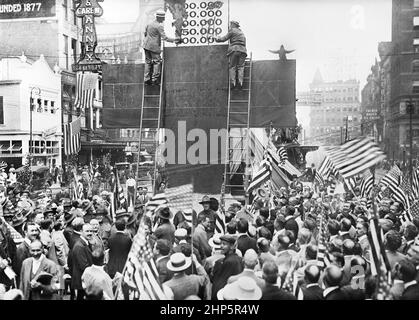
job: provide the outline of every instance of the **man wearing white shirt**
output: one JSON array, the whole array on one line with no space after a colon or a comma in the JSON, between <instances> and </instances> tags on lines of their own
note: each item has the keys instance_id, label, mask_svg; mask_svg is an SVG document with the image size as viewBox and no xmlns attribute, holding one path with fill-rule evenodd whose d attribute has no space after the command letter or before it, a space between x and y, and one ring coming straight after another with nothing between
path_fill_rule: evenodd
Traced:
<instances>
[{"instance_id":1,"label":"man wearing white shirt","mask_svg":"<svg viewBox=\"0 0 419 320\"><path fill-rule=\"evenodd\" d=\"M128 195L128 207L133 206L135 202L135 199L136 181L133 177L132 174L126 182Z\"/></svg>"}]
</instances>

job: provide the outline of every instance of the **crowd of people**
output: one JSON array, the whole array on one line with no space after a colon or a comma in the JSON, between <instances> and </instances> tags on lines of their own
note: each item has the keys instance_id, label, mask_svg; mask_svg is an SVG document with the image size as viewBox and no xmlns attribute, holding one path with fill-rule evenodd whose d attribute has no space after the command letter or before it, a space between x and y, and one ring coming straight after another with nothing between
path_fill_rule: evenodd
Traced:
<instances>
[{"instance_id":1,"label":"crowd of people","mask_svg":"<svg viewBox=\"0 0 419 320\"><path fill-rule=\"evenodd\" d=\"M102 191L97 194L71 200L69 189L63 186L54 196L50 188L35 197L27 190L14 189L9 185L1 186L0 253L0 300L54 300L58 299L85 300L91 299L112 300L117 298L132 299L133 288L123 281L124 268L139 227L144 229L151 247L159 281L167 299L246 300L358 300L377 299L379 280L371 268L372 258L370 238L372 208L368 206L368 199L360 197L359 193L329 194L325 188L315 193L312 183L303 183L296 177L291 184L276 191L275 196L255 197L250 208L238 200L222 210L217 199L205 196L200 203L203 211L195 212L192 208L172 213L170 205L160 208L151 217L146 210L148 201L147 190L130 190L131 211L122 206L112 214L110 192ZM412 222L402 221L404 207L389 197L383 197L377 204L376 211L383 238L386 255L391 267L391 280L387 294L393 299L419 299L419 217L414 217ZM219 212L223 213L225 228L223 233L217 232L216 223ZM327 228L322 229L320 216L325 219ZM323 243L326 250L320 251Z\"/></svg>"}]
</instances>

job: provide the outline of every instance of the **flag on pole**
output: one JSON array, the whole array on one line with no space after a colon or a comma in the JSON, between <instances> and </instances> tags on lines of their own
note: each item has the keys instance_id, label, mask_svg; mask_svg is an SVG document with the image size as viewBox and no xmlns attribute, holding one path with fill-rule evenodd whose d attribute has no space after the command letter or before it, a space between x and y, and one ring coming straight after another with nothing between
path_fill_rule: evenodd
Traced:
<instances>
[{"instance_id":1,"label":"flag on pole","mask_svg":"<svg viewBox=\"0 0 419 320\"><path fill-rule=\"evenodd\" d=\"M92 109L93 105L94 98L96 85L98 80L98 74L89 72L87 73L78 72L76 78L76 88L75 107L82 109Z\"/></svg>"},{"instance_id":2,"label":"flag on pole","mask_svg":"<svg viewBox=\"0 0 419 320\"><path fill-rule=\"evenodd\" d=\"M141 224L135 237L134 237L132 246L127 259L123 274L123 280L129 287L130 295L135 295L140 300L168 300L159 279L159 274L153 258L153 249L145 232L144 224Z\"/></svg>"},{"instance_id":3,"label":"flag on pole","mask_svg":"<svg viewBox=\"0 0 419 320\"><path fill-rule=\"evenodd\" d=\"M78 154L81 148L81 117L70 123L66 124L63 125L64 145L64 153L67 157L74 154Z\"/></svg>"},{"instance_id":4,"label":"flag on pole","mask_svg":"<svg viewBox=\"0 0 419 320\"><path fill-rule=\"evenodd\" d=\"M371 174L370 170L366 170L362 179L360 186L361 197L365 197L368 198L373 188L374 183L373 179L373 175Z\"/></svg>"},{"instance_id":5,"label":"flag on pole","mask_svg":"<svg viewBox=\"0 0 419 320\"><path fill-rule=\"evenodd\" d=\"M247 191L249 194L254 190L270 179L272 172L272 162L271 164L272 159L268 152L264 154L266 155L262 161L259 169L253 178L249 186Z\"/></svg>"},{"instance_id":6,"label":"flag on pole","mask_svg":"<svg viewBox=\"0 0 419 320\"><path fill-rule=\"evenodd\" d=\"M412 175L413 173L412 180L412 194L415 200L419 198L419 169L414 169Z\"/></svg>"},{"instance_id":7,"label":"flag on pole","mask_svg":"<svg viewBox=\"0 0 419 320\"><path fill-rule=\"evenodd\" d=\"M386 157L384 153L374 141L371 137L361 137L350 141L336 148L325 147L332 163L339 172L345 179L360 173L385 159Z\"/></svg>"}]
</instances>

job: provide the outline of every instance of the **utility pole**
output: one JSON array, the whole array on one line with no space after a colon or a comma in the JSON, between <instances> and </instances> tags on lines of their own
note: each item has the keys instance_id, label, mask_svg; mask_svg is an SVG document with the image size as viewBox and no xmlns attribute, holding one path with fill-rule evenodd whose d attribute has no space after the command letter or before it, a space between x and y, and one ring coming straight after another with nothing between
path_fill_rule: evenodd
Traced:
<instances>
[{"instance_id":1,"label":"utility pole","mask_svg":"<svg viewBox=\"0 0 419 320\"><path fill-rule=\"evenodd\" d=\"M412 101L412 99L410 99L410 100L406 105L406 110L409 115L409 147L410 151L409 156L409 175L411 183L412 183L413 171L413 164L412 160L413 156L413 141L412 122L412 118L414 110L414 105Z\"/></svg>"}]
</instances>

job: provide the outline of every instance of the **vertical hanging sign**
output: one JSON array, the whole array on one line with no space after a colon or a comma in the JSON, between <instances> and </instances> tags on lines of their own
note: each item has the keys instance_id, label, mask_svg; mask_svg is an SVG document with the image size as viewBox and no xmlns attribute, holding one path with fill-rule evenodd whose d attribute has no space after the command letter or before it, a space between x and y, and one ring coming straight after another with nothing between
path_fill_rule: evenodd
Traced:
<instances>
[{"instance_id":1,"label":"vertical hanging sign","mask_svg":"<svg viewBox=\"0 0 419 320\"><path fill-rule=\"evenodd\" d=\"M100 71L102 67L102 62L96 55L95 51L97 44L97 38L95 24L95 17L99 17L103 15L103 10L98 2L103 2L103 0L78 0L76 3L76 16L82 19L83 36L82 39L82 48L81 57L73 67L73 72L82 71Z\"/></svg>"}]
</instances>

